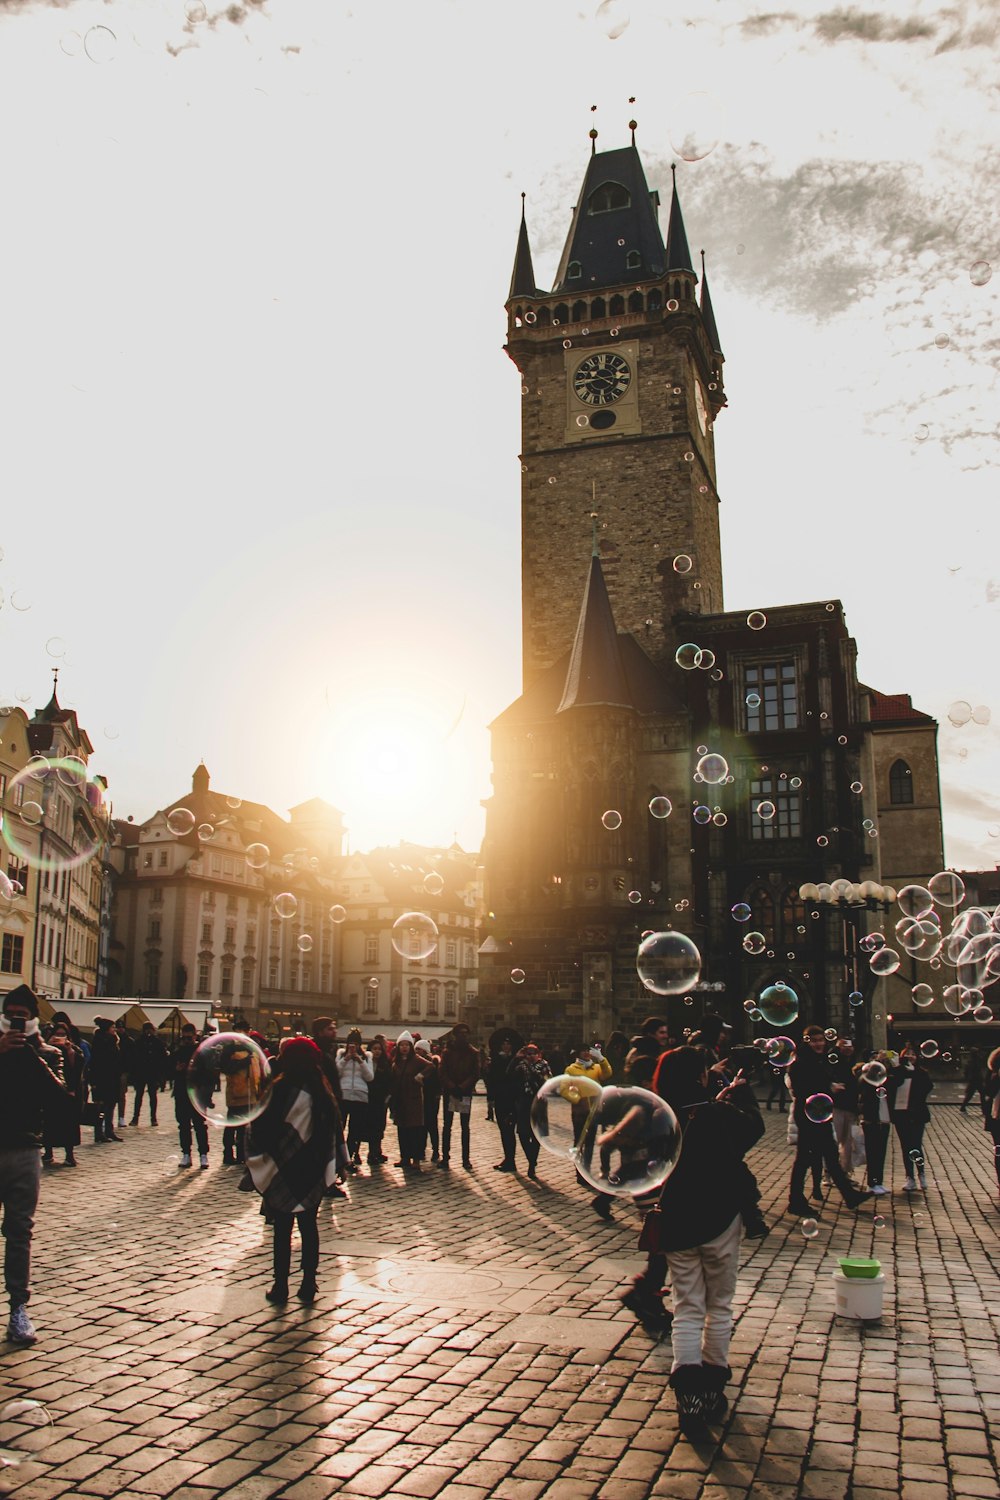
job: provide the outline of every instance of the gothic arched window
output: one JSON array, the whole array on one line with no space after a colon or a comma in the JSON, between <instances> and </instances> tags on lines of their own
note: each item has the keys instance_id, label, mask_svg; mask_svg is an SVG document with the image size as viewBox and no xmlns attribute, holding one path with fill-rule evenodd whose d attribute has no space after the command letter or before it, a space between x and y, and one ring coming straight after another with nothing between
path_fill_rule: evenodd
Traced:
<instances>
[{"instance_id":1,"label":"gothic arched window","mask_svg":"<svg viewBox=\"0 0 1000 1500\"><path fill-rule=\"evenodd\" d=\"M889 777L890 800L893 805L905 805L912 804L914 799L911 768L905 760L899 759L891 766Z\"/></svg>"},{"instance_id":2,"label":"gothic arched window","mask_svg":"<svg viewBox=\"0 0 1000 1500\"><path fill-rule=\"evenodd\" d=\"M628 191L622 184L615 182L608 182L595 189L589 198L587 208L588 214L594 214L626 208L630 207L630 196Z\"/></svg>"}]
</instances>

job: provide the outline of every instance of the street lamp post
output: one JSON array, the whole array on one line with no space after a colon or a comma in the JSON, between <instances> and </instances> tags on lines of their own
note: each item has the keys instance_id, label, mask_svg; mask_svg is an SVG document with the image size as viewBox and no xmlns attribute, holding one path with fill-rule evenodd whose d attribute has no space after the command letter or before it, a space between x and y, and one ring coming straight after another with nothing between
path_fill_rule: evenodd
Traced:
<instances>
[{"instance_id":1,"label":"street lamp post","mask_svg":"<svg viewBox=\"0 0 1000 1500\"><path fill-rule=\"evenodd\" d=\"M837 910L841 919L841 950L844 968L844 982L849 994L862 995L868 1000L872 993L872 985L863 990L859 974L859 958L862 914L868 910L886 915L897 898L895 888L871 882L853 883L845 879L838 879L830 883L805 883L799 889L799 898L814 911ZM861 1040L880 1050L886 1046L886 1024L884 1015L869 1018L866 1025L862 1006L848 1003L847 1017L858 1051Z\"/></svg>"}]
</instances>

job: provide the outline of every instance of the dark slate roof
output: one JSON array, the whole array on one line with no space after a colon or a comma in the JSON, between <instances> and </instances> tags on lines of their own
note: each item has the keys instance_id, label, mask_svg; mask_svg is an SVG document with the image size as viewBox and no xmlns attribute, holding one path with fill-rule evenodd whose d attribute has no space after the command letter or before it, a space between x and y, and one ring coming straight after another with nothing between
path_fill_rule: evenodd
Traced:
<instances>
[{"instance_id":1,"label":"dark slate roof","mask_svg":"<svg viewBox=\"0 0 1000 1500\"><path fill-rule=\"evenodd\" d=\"M88 756L93 753L94 748L85 730L80 727L76 711L72 709L64 709L59 705L54 687L51 698L45 707L35 712L28 725L28 738L31 749L37 753L45 752L55 744L54 725L59 724L65 725L76 743Z\"/></svg>"},{"instance_id":2,"label":"dark slate roof","mask_svg":"<svg viewBox=\"0 0 1000 1500\"><path fill-rule=\"evenodd\" d=\"M672 166L673 182L665 257L667 270L694 270L676 186L676 170Z\"/></svg>"},{"instance_id":3,"label":"dark slate roof","mask_svg":"<svg viewBox=\"0 0 1000 1500\"><path fill-rule=\"evenodd\" d=\"M564 690L558 713L576 707L604 705L633 708L622 659L617 631L599 557L595 554L592 559L573 646L570 655Z\"/></svg>"},{"instance_id":4,"label":"dark slate roof","mask_svg":"<svg viewBox=\"0 0 1000 1500\"><path fill-rule=\"evenodd\" d=\"M708 285L707 278L704 268L704 254L702 254L702 273L700 305L703 321L713 352L722 356L721 344Z\"/></svg>"},{"instance_id":5,"label":"dark slate roof","mask_svg":"<svg viewBox=\"0 0 1000 1500\"><path fill-rule=\"evenodd\" d=\"M666 675L657 668L633 635L622 633L617 638L630 704L639 713L645 715L665 715L685 712L684 701L670 688ZM555 718L559 712L565 689L571 653L567 653L535 679L525 692L494 720L491 728L541 723Z\"/></svg>"},{"instance_id":6,"label":"dark slate roof","mask_svg":"<svg viewBox=\"0 0 1000 1500\"><path fill-rule=\"evenodd\" d=\"M910 694L899 694L887 695L872 689L867 689L870 695L870 717L872 722L895 722L906 721L930 724L935 722L933 718L925 713L914 708Z\"/></svg>"},{"instance_id":7,"label":"dark slate roof","mask_svg":"<svg viewBox=\"0 0 1000 1500\"><path fill-rule=\"evenodd\" d=\"M534 274L529 240L522 197L522 214L510 288L509 299L521 296L535 297L537 291Z\"/></svg>"},{"instance_id":8,"label":"dark slate roof","mask_svg":"<svg viewBox=\"0 0 1000 1500\"><path fill-rule=\"evenodd\" d=\"M554 290L570 292L577 288L592 293L595 289L622 285L661 275L665 268L664 245L657 218L658 194L649 190L637 148L631 146L591 155L557 274ZM619 184L628 194L628 206L595 213L587 212L592 195L606 184ZM627 269L627 257L630 251L639 251L640 266ZM580 262L582 275L567 279L569 263Z\"/></svg>"}]
</instances>

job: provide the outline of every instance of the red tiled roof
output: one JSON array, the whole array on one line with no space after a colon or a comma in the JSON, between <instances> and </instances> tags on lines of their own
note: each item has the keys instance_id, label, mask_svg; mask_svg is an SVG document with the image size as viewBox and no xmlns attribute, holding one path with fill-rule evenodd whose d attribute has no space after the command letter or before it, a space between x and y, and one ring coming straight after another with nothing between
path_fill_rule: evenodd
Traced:
<instances>
[{"instance_id":1,"label":"red tiled roof","mask_svg":"<svg viewBox=\"0 0 1000 1500\"><path fill-rule=\"evenodd\" d=\"M872 722L907 720L928 723L935 722L932 717L913 707L911 696L905 693L888 695L869 688L871 702L870 716Z\"/></svg>"}]
</instances>

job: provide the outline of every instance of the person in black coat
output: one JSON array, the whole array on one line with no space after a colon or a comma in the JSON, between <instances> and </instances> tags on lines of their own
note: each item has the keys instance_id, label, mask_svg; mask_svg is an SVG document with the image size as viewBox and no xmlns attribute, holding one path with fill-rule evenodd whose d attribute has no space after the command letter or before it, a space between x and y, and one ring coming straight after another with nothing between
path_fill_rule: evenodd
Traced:
<instances>
[{"instance_id":1,"label":"person in black coat","mask_svg":"<svg viewBox=\"0 0 1000 1500\"><path fill-rule=\"evenodd\" d=\"M135 1042L131 1062L131 1076L135 1091L131 1126L138 1127L144 1093L148 1094L151 1125L157 1126L157 1104L158 1092L166 1082L168 1067L168 1053L165 1045L158 1035L152 1022L145 1022L139 1037Z\"/></svg>"},{"instance_id":2,"label":"person in black coat","mask_svg":"<svg viewBox=\"0 0 1000 1500\"><path fill-rule=\"evenodd\" d=\"M498 1041L494 1038L486 1071L486 1087L500 1135L503 1153L503 1157L500 1163L495 1164L494 1170L511 1173L515 1172L516 1128L515 1095L513 1073L515 1050L511 1036L507 1035Z\"/></svg>"},{"instance_id":3,"label":"person in black coat","mask_svg":"<svg viewBox=\"0 0 1000 1500\"><path fill-rule=\"evenodd\" d=\"M87 1069L87 1082L96 1108L95 1133L94 1138L95 1144L110 1142L120 1143L123 1138L115 1134L114 1128L121 1083L121 1064L119 1039L112 1020L97 1016L91 1044L91 1053Z\"/></svg>"},{"instance_id":4,"label":"person in black coat","mask_svg":"<svg viewBox=\"0 0 1000 1500\"><path fill-rule=\"evenodd\" d=\"M727 1364L733 1324L732 1305L738 1271L742 1224L741 1210L746 1198L749 1170L742 1158L764 1133L764 1125L749 1085L741 1081L714 1093L709 1084L709 1058L702 1049L682 1045L660 1058L655 1079L656 1090L675 1112L683 1132L683 1144L676 1167L664 1185L656 1231L656 1251L665 1257L673 1289L673 1361L670 1380L677 1396L681 1430L691 1437L703 1432L705 1423L721 1420L728 1406L723 1391L731 1373Z\"/></svg>"},{"instance_id":5,"label":"person in black coat","mask_svg":"<svg viewBox=\"0 0 1000 1500\"><path fill-rule=\"evenodd\" d=\"M817 1211L803 1196L806 1175L814 1161L821 1160L848 1207L854 1209L871 1196L870 1191L855 1188L840 1165L832 1123L832 1108L830 1120L818 1124L806 1114L806 1102L815 1095L827 1095L833 1102L844 1086L835 1082L827 1056L828 1042L821 1026L808 1026L788 1072L794 1101L793 1116L798 1131L798 1141L790 1181L788 1212L811 1218Z\"/></svg>"},{"instance_id":6,"label":"person in black coat","mask_svg":"<svg viewBox=\"0 0 1000 1500\"><path fill-rule=\"evenodd\" d=\"M998 1186L1000 1191L1000 1048L996 1048L988 1057L983 1087L985 1096L984 1127L992 1138L994 1149L994 1160Z\"/></svg>"},{"instance_id":7,"label":"person in black coat","mask_svg":"<svg viewBox=\"0 0 1000 1500\"><path fill-rule=\"evenodd\" d=\"M78 1164L73 1150L81 1141L80 1127L84 1089L84 1057L81 1049L74 1045L64 1022L52 1027L48 1044L60 1052L62 1060L62 1076L65 1087L65 1097L55 1096L45 1111L43 1135L43 1163L51 1166L54 1162L54 1148L62 1148L65 1153L65 1165L74 1167Z\"/></svg>"},{"instance_id":8,"label":"person in black coat","mask_svg":"<svg viewBox=\"0 0 1000 1500\"><path fill-rule=\"evenodd\" d=\"M908 1043L900 1055L898 1066L890 1073L888 1082L890 1115L898 1138L905 1169L904 1190L911 1191L924 1190L926 1186L923 1134L930 1117L928 1098L933 1088L933 1080L922 1066L915 1050Z\"/></svg>"}]
</instances>

